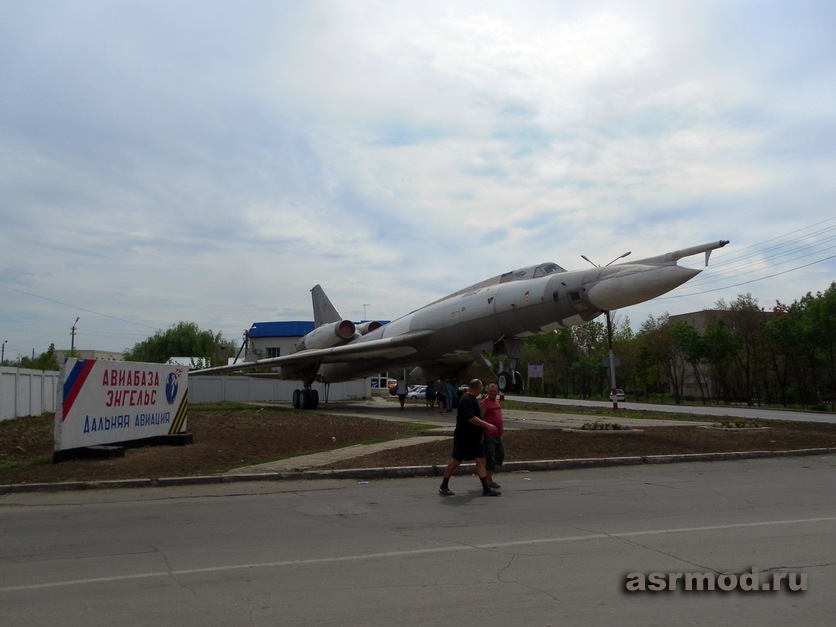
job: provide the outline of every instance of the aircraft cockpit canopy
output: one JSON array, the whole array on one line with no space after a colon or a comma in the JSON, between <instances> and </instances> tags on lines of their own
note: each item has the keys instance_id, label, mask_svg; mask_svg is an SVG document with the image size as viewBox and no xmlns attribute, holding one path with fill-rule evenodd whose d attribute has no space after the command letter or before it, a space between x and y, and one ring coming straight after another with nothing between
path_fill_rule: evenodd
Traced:
<instances>
[{"instance_id":1,"label":"aircraft cockpit canopy","mask_svg":"<svg viewBox=\"0 0 836 627\"><path fill-rule=\"evenodd\" d=\"M553 274L567 272L564 268L552 262L547 262L537 265L523 268L496 276L458 291L439 300L443 300L450 298L470 293L476 290L492 286L509 282L537 278Z\"/></svg>"},{"instance_id":2,"label":"aircraft cockpit canopy","mask_svg":"<svg viewBox=\"0 0 836 627\"><path fill-rule=\"evenodd\" d=\"M551 274L557 273L566 272L566 270L560 266L552 262L548 262L539 265L535 268L534 273L534 278Z\"/></svg>"},{"instance_id":3,"label":"aircraft cockpit canopy","mask_svg":"<svg viewBox=\"0 0 836 627\"><path fill-rule=\"evenodd\" d=\"M552 262L547 262L506 273L500 276L500 283L504 283L509 281L513 281L537 278L551 274L566 272L564 268Z\"/></svg>"}]
</instances>

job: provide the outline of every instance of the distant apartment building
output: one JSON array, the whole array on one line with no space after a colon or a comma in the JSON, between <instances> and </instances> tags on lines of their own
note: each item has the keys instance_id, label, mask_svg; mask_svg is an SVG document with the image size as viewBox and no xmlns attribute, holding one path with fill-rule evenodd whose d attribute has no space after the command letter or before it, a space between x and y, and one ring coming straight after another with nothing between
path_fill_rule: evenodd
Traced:
<instances>
[{"instance_id":1,"label":"distant apartment building","mask_svg":"<svg viewBox=\"0 0 836 627\"><path fill-rule=\"evenodd\" d=\"M726 310L713 309L697 311L683 314L669 316L669 323L674 324L680 322L688 324L701 334L705 333L710 326L719 320L724 321L730 331L742 331L740 327L743 319L751 319L752 312L747 312L741 317L741 312ZM682 391L683 395L699 399L701 394L700 382L692 367L688 365L685 372L685 378ZM707 368L702 375L702 390L710 398L718 398L720 394L715 381L714 382ZM761 319L766 320L773 316L773 312L755 312Z\"/></svg>"},{"instance_id":2,"label":"distant apartment building","mask_svg":"<svg viewBox=\"0 0 836 627\"><path fill-rule=\"evenodd\" d=\"M91 359L117 361L124 361L124 353L120 352L96 350L82 350L76 349L75 352L81 359ZM65 357L69 355L71 351L68 349L64 349L60 350L55 350L56 359L60 365L64 361Z\"/></svg>"}]
</instances>

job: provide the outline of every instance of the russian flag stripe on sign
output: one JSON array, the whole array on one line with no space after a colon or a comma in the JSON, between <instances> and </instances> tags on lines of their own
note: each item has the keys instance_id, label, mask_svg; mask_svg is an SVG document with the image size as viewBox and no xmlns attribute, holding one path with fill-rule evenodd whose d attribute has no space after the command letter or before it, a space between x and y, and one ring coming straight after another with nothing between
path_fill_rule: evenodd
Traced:
<instances>
[{"instance_id":1,"label":"russian flag stripe on sign","mask_svg":"<svg viewBox=\"0 0 836 627\"><path fill-rule=\"evenodd\" d=\"M95 363L95 360L80 360L74 366L63 387L63 402L62 421L66 418Z\"/></svg>"}]
</instances>

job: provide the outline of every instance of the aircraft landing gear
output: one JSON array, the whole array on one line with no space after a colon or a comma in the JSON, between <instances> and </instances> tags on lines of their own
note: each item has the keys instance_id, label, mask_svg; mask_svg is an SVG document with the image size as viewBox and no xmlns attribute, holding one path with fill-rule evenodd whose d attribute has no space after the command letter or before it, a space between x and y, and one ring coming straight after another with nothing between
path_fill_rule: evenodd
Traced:
<instances>
[{"instance_id":1,"label":"aircraft landing gear","mask_svg":"<svg viewBox=\"0 0 836 627\"><path fill-rule=\"evenodd\" d=\"M509 392L518 393L524 391L525 386L523 377L521 373L515 369L517 361L522 357L523 347L522 340L513 338L502 338L494 343L494 352L498 354L506 354L510 359L510 370L505 370L502 359L500 359L499 365L500 371L497 378L497 383L500 393L504 394Z\"/></svg>"},{"instance_id":2,"label":"aircraft landing gear","mask_svg":"<svg viewBox=\"0 0 836 627\"><path fill-rule=\"evenodd\" d=\"M497 385L501 394L512 393L521 393L524 389L524 380L522 375L519 371L513 370L508 371L501 371L497 378Z\"/></svg>"},{"instance_id":3,"label":"aircraft landing gear","mask_svg":"<svg viewBox=\"0 0 836 627\"><path fill-rule=\"evenodd\" d=\"M505 394L511 389L513 381L513 376L510 372L506 371L502 371L498 374L497 381L497 385L500 393Z\"/></svg>"},{"instance_id":4,"label":"aircraft landing gear","mask_svg":"<svg viewBox=\"0 0 836 627\"><path fill-rule=\"evenodd\" d=\"M303 410L308 409L317 409L319 402L319 395L318 390L307 388L302 389L294 389L292 397L292 404L294 408Z\"/></svg>"}]
</instances>

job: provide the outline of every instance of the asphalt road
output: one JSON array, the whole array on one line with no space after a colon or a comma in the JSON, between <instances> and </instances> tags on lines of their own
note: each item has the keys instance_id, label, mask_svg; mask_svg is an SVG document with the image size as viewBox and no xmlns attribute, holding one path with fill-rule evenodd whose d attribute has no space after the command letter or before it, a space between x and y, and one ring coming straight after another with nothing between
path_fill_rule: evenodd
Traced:
<instances>
[{"instance_id":1,"label":"asphalt road","mask_svg":"<svg viewBox=\"0 0 836 627\"><path fill-rule=\"evenodd\" d=\"M629 625L693 624L832 625L836 584L836 455L729 462L639 466L499 475L503 496L483 499L474 477L457 477L450 483L456 497L437 496L437 479L405 479L365 482L331 480L39 494L0 495L0 625L19 625L351 625ZM795 585L806 575L807 591L727 591L625 592L628 573L750 573L756 568L761 582L773 572L793 573ZM716 585L730 586L728 575Z\"/></svg>"}]
</instances>

